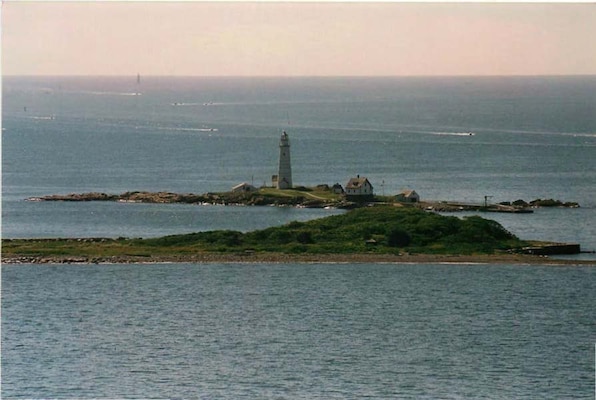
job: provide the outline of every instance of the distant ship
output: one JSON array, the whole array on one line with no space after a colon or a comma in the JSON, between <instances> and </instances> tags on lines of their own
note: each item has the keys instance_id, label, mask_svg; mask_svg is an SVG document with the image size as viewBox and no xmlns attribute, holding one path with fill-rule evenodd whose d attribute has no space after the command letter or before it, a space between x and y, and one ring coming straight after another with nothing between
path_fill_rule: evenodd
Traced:
<instances>
[{"instance_id":1,"label":"distant ship","mask_svg":"<svg viewBox=\"0 0 596 400\"><path fill-rule=\"evenodd\" d=\"M139 88L140 89L141 78L140 73L137 73L137 89L135 93L135 95L139 96L140 95L141 95Z\"/></svg>"}]
</instances>

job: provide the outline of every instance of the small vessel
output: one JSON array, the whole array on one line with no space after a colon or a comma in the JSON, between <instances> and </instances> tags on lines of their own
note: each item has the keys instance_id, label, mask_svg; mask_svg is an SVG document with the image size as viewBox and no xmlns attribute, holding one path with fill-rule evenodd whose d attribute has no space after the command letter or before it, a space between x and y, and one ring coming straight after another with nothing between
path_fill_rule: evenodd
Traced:
<instances>
[{"instance_id":1,"label":"small vessel","mask_svg":"<svg viewBox=\"0 0 596 400\"><path fill-rule=\"evenodd\" d=\"M137 73L137 77L136 81L137 85L137 89L134 95L139 96L141 95L140 88L141 78L140 73Z\"/></svg>"}]
</instances>

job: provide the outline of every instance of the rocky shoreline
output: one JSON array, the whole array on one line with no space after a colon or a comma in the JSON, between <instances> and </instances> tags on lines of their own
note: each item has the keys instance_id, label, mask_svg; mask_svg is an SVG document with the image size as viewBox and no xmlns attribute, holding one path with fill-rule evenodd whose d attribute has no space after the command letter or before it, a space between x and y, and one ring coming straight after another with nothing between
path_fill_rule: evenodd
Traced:
<instances>
[{"instance_id":1,"label":"rocky shoreline","mask_svg":"<svg viewBox=\"0 0 596 400\"><path fill-rule=\"evenodd\" d=\"M206 205L232 205L265 206L269 205L282 206L323 207L331 206L339 208L350 208L355 204L342 199L338 200L320 199L305 196L275 196L254 192L250 193L244 192L235 193L231 192L195 194L191 193L183 194L168 192L157 192L133 191L120 194L109 194L96 192L82 193L74 193L63 195L51 195L27 198L26 201L70 201L74 202L97 201L109 201L127 203L147 203L170 204L176 203Z\"/></svg>"},{"instance_id":2,"label":"rocky shoreline","mask_svg":"<svg viewBox=\"0 0 596 400\"><path fill-rule=\"evenodd\" d=\"M325 264L336 263L379 263L402 264L496 264L547 265L579 265L596 266L596 260L577 260L555 259L543 256L516 254L464 255L400 254L402 255L359 253L361 254L295 254L273 253L222 253L207 252L189 255L147 256L124 255L103 257L69 256L2 256L2 264L123 264L182 263L191 263L195 264L214 263L317 263Z\"/></svg>"}]
</instances>

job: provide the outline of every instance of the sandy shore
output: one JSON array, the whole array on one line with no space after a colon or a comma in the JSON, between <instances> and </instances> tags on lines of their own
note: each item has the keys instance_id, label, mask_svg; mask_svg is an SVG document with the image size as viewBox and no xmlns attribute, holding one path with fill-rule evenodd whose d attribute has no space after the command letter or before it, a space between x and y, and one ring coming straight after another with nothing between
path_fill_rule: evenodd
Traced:
<instances>
[{"instance_id":1,"label":"sandy shore","mask_svg":"<svg viewBox=\"0 0 596 400\"><path fill-rule=\"evenodd\" d=\"M144 256L87 257L64 256L20 256L2 255L2 264L38 264L91 263L99 264L104 263L226 263L393 263L397 264L418 263L422 264L437 263L443 263L464 264L468 263L487 264L569 265L585 265L596 266L596 260L564 260L541 256L510 254L484 255L431 255L427 254L413 255L367 254L294 254L272 253L199 253L191 255Z\"/></svg>"}]
</instances>

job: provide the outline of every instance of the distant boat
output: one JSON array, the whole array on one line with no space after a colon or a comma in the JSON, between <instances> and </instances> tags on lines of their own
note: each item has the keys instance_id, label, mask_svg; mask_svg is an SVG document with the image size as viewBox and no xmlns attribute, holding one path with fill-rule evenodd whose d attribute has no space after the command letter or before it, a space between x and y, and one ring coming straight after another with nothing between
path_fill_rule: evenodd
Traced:
<instances>
[{"instance_id":1,"label":"distant boat","mask_svg":"<svg viewBox=\"0 0 596 400\"><path fill-rule=\"evenodd\" d=\"M135 93L136 97L137 96L141 95L140 91L140 87L141 79L140 73L137 73L137 89Z\"/></svg>"}]
</instances>

